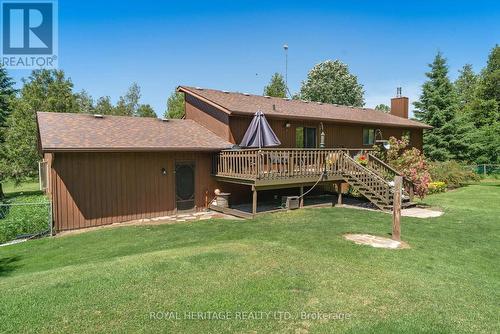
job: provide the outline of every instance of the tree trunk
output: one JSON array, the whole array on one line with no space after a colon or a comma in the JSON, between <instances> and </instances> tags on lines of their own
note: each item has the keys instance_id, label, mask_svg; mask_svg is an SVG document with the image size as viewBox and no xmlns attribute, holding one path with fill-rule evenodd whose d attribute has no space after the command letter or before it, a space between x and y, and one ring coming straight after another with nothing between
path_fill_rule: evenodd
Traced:
<instances>
[{"instance_id":1,"label":"tree trunk","mask_svg":"<svg viewBox=\"0 0 500 334\"><path fill-rule=\"evenodd\" d=\"M1 200L5 197L4 195L2 183L0 183L0 200Z\"/></svg>"}]
</instances>

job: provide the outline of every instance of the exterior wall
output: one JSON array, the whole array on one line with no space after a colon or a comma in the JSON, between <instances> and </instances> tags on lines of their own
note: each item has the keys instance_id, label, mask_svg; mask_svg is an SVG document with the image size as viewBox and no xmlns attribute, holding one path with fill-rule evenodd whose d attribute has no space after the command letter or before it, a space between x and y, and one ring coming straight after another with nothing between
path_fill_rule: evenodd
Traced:
<instances>
[{"instance_id":1,"label":"exterior wall","mask_svg":"<svg viewBox=\"0 0 500 334\"><path fill-rule=\"evenodd\" d=\"M205 208L207 201L211 201L217 184L211 175L212 157L211 153L189 152L180 153L174 152L114 153L57 153L53 155L50 179L50 192L53 202L53 214L56 231L68 230L109 224L132 220L164 216L175 212L175 175L174 170L176 161L194 161L196 165L195 170L195 209ZM166 168L167 176L161 173L161 168Z\"/></svg>"},{"instance_id":2,"label":"exterior wall","mask_svg":"<svg viewBox=\"0 0 500 334\"><path fill-rule=\"evenodd\" d=\"M229 116L216 108L206 103L187 94L185 94L185 118L193 120L205 127L220 137L231 142L233 142L229 128Z\"/></svg>"},{"instance_id":3,"label":"exterior wall","mask_svg":"<svg viewBox=\"0 0 500 334\"><path fill-rule=\"evenodd\" d=\"M365 125L354 125L331 123L323 122L325 137L325 143L327 148L369 148L373 145L363 145L362 136L363 128L380 128L384 140L392 136L397 138L401 138L404 130L410 130L410 145L422 150L422 129L408 129L392 127L381 127ZM320 122L306 122L288 121L279 119L267 118L268 122L282 143L281 147L296 147L295 135L297 127L312 127L317 128L317 141L318 147L320 140ZM230 129L234 143L240 143L247 128L251 121L251 117L230 116ZM286 123L290 123L290 127L286 127Z\"/></svg>"}]
</instances>

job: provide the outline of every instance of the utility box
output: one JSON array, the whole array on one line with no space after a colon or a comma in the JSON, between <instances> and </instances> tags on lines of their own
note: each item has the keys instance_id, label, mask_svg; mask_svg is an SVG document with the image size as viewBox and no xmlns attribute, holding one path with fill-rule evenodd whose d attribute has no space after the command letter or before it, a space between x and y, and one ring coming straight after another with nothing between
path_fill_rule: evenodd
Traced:
<instances>
[{"instance_id":1,"label":"utility box","mask_svg":"<svg viewBox=\"0 0 500 334\"><path fill-rule=\"evenodd\" d=\"M299 196L283 196L282 199L282 203L283 207L289 210L291 210L298 209L300 205L300 201Z\"/></svg>"}]
</instances>

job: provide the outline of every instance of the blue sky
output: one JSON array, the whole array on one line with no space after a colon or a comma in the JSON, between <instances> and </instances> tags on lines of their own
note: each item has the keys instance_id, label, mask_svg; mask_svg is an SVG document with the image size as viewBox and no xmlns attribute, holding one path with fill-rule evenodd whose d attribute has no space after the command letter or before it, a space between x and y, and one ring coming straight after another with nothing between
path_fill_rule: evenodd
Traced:
<instances>
[{"instance_id":1,"label":"blue sky","mask_svg":"<svg viewBox=\"0 0 500 334\"><path fill-rule=\"evenodd\" d=\"M77 90L85 89L95 98L109 94L114 102L133 81L142 87L143 103L150 103L159 115L163 114L168 96L177 85L182 84L260 94L273 72L284 72L283 43L289 44L289 86L292 93L298 91L309 69L317 63L329 59L339 59L346 63L364 86L366 106L373 107L380 102L388 104L398 85L403 87L403 94L415 100L425 79L426 66L440 49L448 59L452 78L456 77L460 68L466 63L471 63L477 72L484 66L490 49L500 41L500 1L321 1L210 1L81 1L59 0L59 65L73 81ZM27 71L11 70L10 74L17 80L28 75Z\"/></svg>"}]
</instances>

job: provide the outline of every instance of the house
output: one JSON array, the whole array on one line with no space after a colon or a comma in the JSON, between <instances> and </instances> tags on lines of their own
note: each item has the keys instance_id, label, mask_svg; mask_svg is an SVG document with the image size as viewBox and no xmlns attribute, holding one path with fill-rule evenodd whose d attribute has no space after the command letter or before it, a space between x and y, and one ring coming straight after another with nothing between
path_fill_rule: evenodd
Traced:
<instances>
[{"instance_id":1,"label":"house","mask_svg":"<svg viewBox=\"0 0 500 334\"><path fill-rule=\"evenodd\" d=\"M359 108L181 86L177 89L185 95L185 117L181 120L169 120L117 116L39 112L37 118L40 150L46 163L47 191L52 200L54 227L56 231L76 229L146 218L160 217L184 210L203 210L211 204L215 188L231 193L231 202L253 201L252 213L256 212L257 192L281 189L297 189L302 193L313 184L334 185L339 189L345 182L356 188L382 210L389 208L392 200L391 185L379 175L393 175L399 173L371 155L367 166L362 166L351 157L358 152L370 149L376 141L406 135L410 137L410 146L422 148L422 132L430 126L408 119L408 100L405 96L392 99L390 114L366 108ZM281 143L281 147L257 149L235 149L234 145L240 142L256 110L262 110ZM406 194L410 197L411 185L406 181Z\"/></svg>"}]
</instances>

